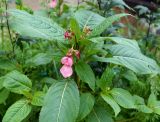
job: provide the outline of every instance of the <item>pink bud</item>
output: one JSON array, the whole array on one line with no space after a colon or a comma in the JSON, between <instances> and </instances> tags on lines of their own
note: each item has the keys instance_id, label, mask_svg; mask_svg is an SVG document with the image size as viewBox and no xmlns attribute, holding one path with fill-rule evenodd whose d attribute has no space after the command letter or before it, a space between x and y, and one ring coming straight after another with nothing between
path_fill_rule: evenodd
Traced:
<instances>
[{"instance_id":1,"label":"pink bud","mask_svg":"<svg viewBox=\"0 0 160 122\"><path fill-rule=\"evenodd\" d=\"M80 51L76 50L75 49L75 54L78 59L80 58Z\"/></svg>"},{"instance_id":2,"label":"pink bud","mask_svg":"<svg viewBox=\"0 0 160 122\"><path fill-rule=\"evenodd\" d=\"M72 39L72 38L74 35L74 33L69 30L65 32L64 35L65 39Z\"/></svg>"},{"instance_id":3,"label":"pink bud","mask_svg":"<svg viewBox=\"0 0 160 122\"><path fill-rule=\"evenodd\" d=\"M57 0L52 0L49 4L50 8L55 8L57 5Z\"/></svg>"},{"instance_id":4,"label":"pink bud","mask_svg":"<svg viewBox=\"0 0 160 122\"><path fill-rule=\"evenodd\" d=\"M73 58L72 57L68 57L66 56L62 58L61 61L62 64L66 65L71 67L73 64Z\"/></svg>"},{"instance_id":5,"label":"pink bud","mask_svg":"<svg viewBox=\"0 0 160 122\"><path fill-rule=\"evenodd\" d=\"M73 73L72 67L71 66L63 65L61 69L60 70L60 71L64 78L70 77Z\"/></svg>"}]
</instances>

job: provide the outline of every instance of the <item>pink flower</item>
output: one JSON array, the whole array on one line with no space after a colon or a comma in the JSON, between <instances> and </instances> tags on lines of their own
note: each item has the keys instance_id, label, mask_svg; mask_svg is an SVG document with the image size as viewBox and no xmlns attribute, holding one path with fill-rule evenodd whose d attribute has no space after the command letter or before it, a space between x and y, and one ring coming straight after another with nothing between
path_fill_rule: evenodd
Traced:
<instances>
[{"instance_id":1,"label":"pink flower","mask_svg":"<svg viewBox=\"0 0 160 122\"><path fill-rule=\"evenodd\" d=\"M68 57L66 56L61 59L61 63L67 66L70 66L70 68L73 64L73 58L72 57Z\"/></svg>"},{"instance_id":2,"label":"pink flower","mask_svg":"<svg viewBox=\"0 0 160 122\"><path fill-rule=\"evenodd\" d=\"M57 5L57 0L52 0L49 4L50 8L55 8Z\"/></svg>"},{"instance_id":3,"label":"pink flower","mask_svg":"<svg viewBox=\"0 0 160 122\"><path fill-rule=\"evenodd\" d=\"M65 39L72 39L72 38L74 35L74 33L70 31L66 31L64 34Z\"/></svg>"},{"instance_id":4,"label":"pink flower","mask_svg":"<svg viewBox=\"0 0 160 122\"><path fill-rule=\"evenodd\" d=\"M70 77L73 73L72 67L71 66L63 65L61 69L60 70L60 71L64 78Z\"/></svg>"}]
</instances>

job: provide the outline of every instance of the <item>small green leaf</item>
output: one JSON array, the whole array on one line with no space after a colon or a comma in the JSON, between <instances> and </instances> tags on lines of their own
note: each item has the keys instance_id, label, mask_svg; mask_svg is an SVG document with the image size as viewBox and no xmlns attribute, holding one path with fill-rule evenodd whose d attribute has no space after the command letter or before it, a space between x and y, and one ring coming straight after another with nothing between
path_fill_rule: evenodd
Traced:
<instances>
[{"instance_id":1,"label":"small green leaf","mask_svg":"<svg viewBox=\"0 0 160 122\"><path fill-rule=\"evenodd\" d=\"M80 102L79 96L79 92L77 86L74 81L59 81L51 86L48 91L45 98L43 107L42 107L39 120L41 122L75 122L76 119L78 115Z\"/></svg>"},{"instance_id":2,"label":"small green leaf","mask_svg":"<svg viewBox=\"0 0 160 122\"><path fill-rule=\"evenodd\" d=\"M120 88L113 88L110 92L115 101L121 106L125 108L135 108L135 105L133 97L128 91Z\"/></svg>"},{"instance_id":3,"label":"small green leaf","mask_svg":"<svg viewBox=\"0 0 160 122\"><path fill-rule=\"evenodd\" d=\"M10 92L6 89L4 88L0 90L0 104L4 103L8 97Z\"/></svg>"},{"instance_id":4,"label":"small green leaf","mask_svg":"<svg viewBox=\"0 0 160 122\"><path fill-rule=\"evenodd\" d=\"M80 99L80 108L78 118L78 120L82 120L83 119L90 113L93 108L94 104L95 101L94 96L89 93L82 93Z\"/></svg>"},{"instance_id":5,"label":"small green leaf","mask_svg":"<svg viewBox=\"0 0 160 122\"><path fill-rule=\"evenodd\" d=\"M84 82L88 84L90 88L94 91L95 89L95 76L90 66L87 64L83 62L80 62L76 64L75 67L76 72L80 79Z\"/></svg>"},{"instance_id":6,"label":"small green leaf","mask_svg":"<svg viewBox=\"0 0 160 122\"><path fill-rule=\"evenodd\" d=\"M35 92L32 99L31 104L37 106L42 106L44 101L45 93L40 91L36 91L38 92Z\"/></svg>"},{"instance_id":7,"label":"small green leaf","mask_svg":"<svg viewBox=\"0 0 160 122\"><path fill-rule=\"evenodd\" d=\"M92 111L87 117L86 122L113 122L112 115L108 113L109 112L102 107L97 106L99 107L94 107Z\"/></svg>"},{"instance_id":8,"label":"small green leaf","mask_svg":"<svg viewBox=\"0 0 160 122\"><path fill-rule=\"evenodd\" d=\"M111 86L113 77L114 77L114 73L113 69L112 69L108 67L107 67L103 74L102 75L100 79L101 80L99 80L96 82L99 87L103 90L107 89L106 88Z\"/></svg>"},{"instance_id":9,"label":"small green leaf","mask_svg":"<svg viewBox=\"0 0 160 122\"><path fill-rule=\"evenodd\" d=\"M110 94L104 95L106 94L101 94L101 96L113 109L115 113L115 117L118 115L121 110L119 106L112 97L113 96L108 95Z\"/></svg>"},{"instance_id":10,"label":"small green leaf","mask_svg":"<svg viewBox=\"0 0 160 122\"><path fill-rule=\"evenodd\" d=\"M29 92L31 90L32 84L31 80L26 76L23 74L15 70L16 71L13 71L9 73L5 76L5 79L3 85L4 87L11 91L19 94L23 94L25 92Z\"/></svg>"},{"instance_id":11,"label":"small green leaf","mask_svg":"<svg viewBox=\"0 0 160 122\"><path fill-rule=\"evenodd\" d=\"M20 100L15 103L9 107L3 118L2 122L20 122L26 118L29 114L30 113L32 108L29 104L29 101L25 99L21 99L23 100Z\"/></svg>"}]
</instances>

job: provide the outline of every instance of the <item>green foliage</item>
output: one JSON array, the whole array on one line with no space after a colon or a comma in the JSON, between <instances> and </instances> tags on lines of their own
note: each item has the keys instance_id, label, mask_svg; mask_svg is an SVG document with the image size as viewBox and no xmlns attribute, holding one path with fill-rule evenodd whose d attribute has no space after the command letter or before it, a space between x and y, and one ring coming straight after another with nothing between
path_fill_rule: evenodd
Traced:
<instances>
[{"instance_id":1,"label":"green foliage","mask_svg":"<svg viewBox=\"0 0 160 122\"><path fill-rule=\"evenodd\" d=\"M6 113L3 118L2 122L19 122L25 119L31 111L32 109L33 108L29 105L29 101L25 99L21 99L23 100L20 100L15 103L11 106L9 107Z\"/></svg>"},{"instance_id":2,"label":"green foliage","mask_svg":"<svg viewBox=\"0 0 160 122\"><path fill-rule=\"evenodd\" d=\"M58 82L50 87L47 93L44 101L44 105L43 106L40 114L40 118L39 121L42 122L65 122L63 121L70 122L74 122L76 119L78 115L79 109L80 100L79 99L79 94L78 89L74 81L60 81L62 82Z\"/></svg>"}]
</instances>

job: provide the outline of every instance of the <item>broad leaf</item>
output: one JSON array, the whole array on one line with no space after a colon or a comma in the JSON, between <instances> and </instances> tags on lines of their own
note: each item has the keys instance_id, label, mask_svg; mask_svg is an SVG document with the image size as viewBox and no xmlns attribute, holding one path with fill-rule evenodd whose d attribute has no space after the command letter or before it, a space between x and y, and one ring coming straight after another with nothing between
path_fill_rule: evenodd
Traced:
<instances>
[{"instance_id":1,"label":"broad leaf","mask_svg":"<svg viewBox=\"0 0 160 122\"><path fill-rule=\"evenodd\" d=\"M106 58L98 57L94 57L96 61L107 62L108 62L124 66L132 70L137 73L142 74L151 74L156 73L154 74L160 73L160 69L156 62L152 59L149 58L142 54L139 48L137 43L134 41L127 39L115 37L109 37L106 39L111 39L113 41L117 43L117 44L107 47L111 52L113 56L112 58ZM104 38L102 38L100 39L104 40ZM95 38L94 39L95 41Z\"/></svg>"},{"instance_id":2,"label":"broad leaf","mask_svg":"<svg viewBox=\"0 0 160 122\"><path fill-rule=\"evenodd\" d=\"M44 102L45 93L40 91L36 91L38 92L35 92L32 99L31 104L37 106L42 106Z\"/></svg>"},{"instance_id":3,"label":"broad leaf","mask_svg":"<svg viewBox=\"0 0 160 122\"><path fill-rule=\"evenodd\" d=\"M5 78L4 77L0 77L0 91L3 87L3 83Z\"/></svg>"},{"instance_id":4,"label":"broad leaf","mask_svg":"<svg viewBox=\"0 0 160 122\"><path fill-rule=\"evenodd\" d=\"M87 64L83 62L80 62L76 64L75 67L76 72L80 79L84 82L88 84L90 88L94 91L95 87L95 76L90 66Z\"/></svg>"},{"instance_id":5,"label":"broad leaf","mask_svg":"<svg viewBox=\"0 0 160 122\"><path fill-rule=\"evenodd\" d=\"M78 120L82 120L83 119L90 113L93 108L94 104L95 101L94 96L93 96L89 93L82 93L80 99L80 107L79 111Z\"/></svg>"},{"instance_id":6,"label":"broad leaf","mask_svg":"<svg viewBox=\"0 0 160 122\"><path fill-rule=\"evenodd\" d=\"M23 100L20 100L15 103L9 107L6 113L3 118L2 122L20 122L26 118L31 111L32 107L29 105L29 101L25 99L21 99Z\"/></svg>"},{"instance_id":7,"label":"broad leaf","mask_svg":"<svg viewBox=\"0 0 160 122\"><path fill-rule=\"evenodd\" d=\"M110 92L115 101L121 106L125 108L135 108L135 104L133 96L126 90L119 88L113 88Z\"/></svg>"},{"instance_id":8,"label":"broad leaf","mask_svg":"<svg viewBox=\"0 0 160 122\"><path fill-rule=\"evenodd\" d=\"M44 17L32 15L24 11L22 11L14 9L9 11L10 17L9 22L12 29L18 33L23 36L26 36L34 38L40 38L50 40L64 40L64 29L63 29L54 22L53 22L49 19Z\"/></svg>"},{"instance_id":9,"label":"broad leaf","mask_svg":"<svg viewBox=\"0 0 160 122\"><path fill-rule=\"evenodd\" d=\"M113 122L112 115L109 114L107 110L106 110L102 107L94 107L92 111L88 116L86 120L86 122Z\"/></svg>"},{"instance_id":10,"label":"broad leaf","mask_svg":"<svg viewBox=\"0 0 160 122\"><path fill-rule=\"evenodd\" d=\"M4 88L0 90L0 104L5 103L5 102L8 97L10 92L6 89Z\"/></svg>"},{"instance_id":11,"label":"broad leaf","mask_svg":"<svg viewBox=\"0 0 160 122\"><path fill-rule=\"evenodd\" d=\"M79 24L81 29L83 30L85 27L90 27L88 28L93 29L103 21L105 20L105 18L93 12L85 10L80 10L75 13L75 18Z\"/></svg>"},{"instance_id":12,"label":"broad leaf","mask_svg":"<svg viewBox=\"0 0 160 122\"><path fill-rule=\"evenodd\" d=\"M40 116L39 122L75 122L76 119L78 115L79 109L80 100L79 97L79 92L77 87L74 81L60 81L50 87L47 94L46 95L44 102L44 104L41 111Z\"/></svg>"},{"instance_id":13,"label":"broad leaf","mask_svg":"<svg viewBox=\"0 0 160 122\"><path fill-rule=\"evenodd\" d=\"M115 113L115 116L117 116L121 110L119 106L112 97L112 95L111 97L108 93L107 95L105 94L101 94L101 96L113 109Z\"/></svg>"},{"instance_id":14,"label":"broad leaf","mask_svg":"<svg viewBox=\"0 0 160 122\"><path fill-rule=\"evenodd\" d=\"M4 87L11 91L19 94L23 94L25 92L29 92L31 90L32 84L31 80L26 76L23 74L15 70L16 71L13 71L9 73L5 76L5 79L3 85Z\"/></svg>"}]
</instances>

